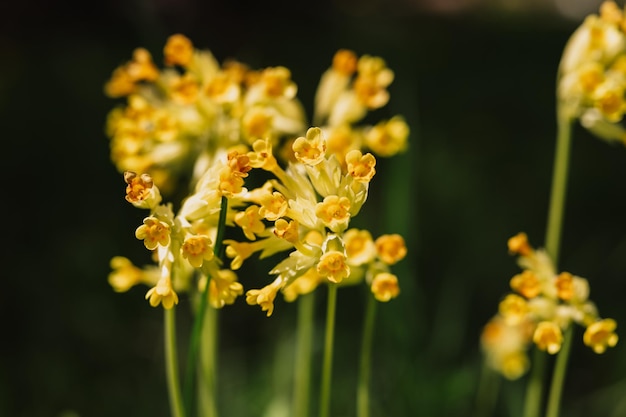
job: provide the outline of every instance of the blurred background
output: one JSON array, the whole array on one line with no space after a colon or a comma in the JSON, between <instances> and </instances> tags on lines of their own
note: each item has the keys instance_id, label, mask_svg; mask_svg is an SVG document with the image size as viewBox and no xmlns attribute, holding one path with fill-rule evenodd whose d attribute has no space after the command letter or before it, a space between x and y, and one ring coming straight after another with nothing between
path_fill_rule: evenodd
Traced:
<instances>
[{"instance_id":1,"label":"blurred background","mask_svg":"<svg viewBox=\"0 0 626 417\"><path fill-rule=\"evenodd\" d=\"M357 219L375 234L402 233L410 255L393 269L400 276L401 296L378 309L373 357L372 416L473 416L481 363L479 335L519 268L507 252L506 239L524 230L534 246L543 246L555 140L554 86L557 67L566 40L588 13L596 12L601 1L531 0L368 0L281 1L117 0L105 2L4 1L0 6L0 121L2 141L2 228L7 239L2 249L0 308L3 326L0 347L0 417L52 417L169 416L162 348L162 312L144 301L145 286L117 295L107 283L110 257L123 254L140 265L147 255L133 234L144 213L124 202L124 180L111 163L104 128L106 114L118 103L104 96L102 87L114 68L130 59L133 49L142 45L152 52L159 67L166 37L177 32L187 35L197 47L210 49L220 61L233 56L255 68L280 65L290 68L301 100L310 113L317 81L339 47L383 57L395 73L390 102L378 115L403 114L412 130L408 152L379 164L368 203ZM619 335L626 324L624 301L626 290L626 148L604 143L577 126L574 131L560 267L588 279L601 315L617 319ZM220 313L219 406L223 416L262 417L274 399L289 394L295 306L278 299L274 315L270 318L241 298ZM598 356L583 344L580 327L575 335L563 400L563 416L625 416L626 343ZM361 287L339 291L332 405L333 417L354 416L357 361L364 305ZM494 416L520 416L525 380L501 383ZM320 367L325 291L318 295L318 343L315 350L315 370ZM186 335L190 325L182 303L179 334Z\"/></svg>"}]
</instances>

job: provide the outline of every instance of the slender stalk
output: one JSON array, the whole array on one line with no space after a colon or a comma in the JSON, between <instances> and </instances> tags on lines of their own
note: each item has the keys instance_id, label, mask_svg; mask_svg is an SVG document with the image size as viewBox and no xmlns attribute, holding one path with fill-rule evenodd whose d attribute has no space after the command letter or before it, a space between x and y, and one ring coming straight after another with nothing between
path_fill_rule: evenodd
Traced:
<instances>
[{"instance_id":1,"label":"slender stalk","mask_svg":"<svg viewBox=\"0 0 626 417\"><path fill-rule=\"evenodd\" d=\"M373 339L373 333L377 306L377 302L374 296L368 291L368 297L366 308L363 331L362 337L359 376L357 391L357 417L369 417L370 406L369 397L370 385L371 355Z\"/></svg>"},{"instance_id":2,"label":"slender stalk","mask_svg":"<svg viewBox=\"0 0 626 417\"><path fill-rule=\"evenodd\" d=\"M331 382L332 370L333 348L337 291L337 284L329 282L328 287L327 313L326 322L325 341L323 362L320 395L320 404L319 417L329 417L330 405Z\"/></svg>"},{"instance_id":3,"label":"slender stalk","mask_svg":"<svg viewBox=\"0 0 626 417\"><path fill-rule=\"evenodd\" d=\"M202 292L191 335L188 355L187 360L186 379L184 388L186 409L191 411L193 404L194 380L196 375L198 354L198 350L201 336L204 336L205 341L210 340L214 345L216 334L203 334L203 322L205 317L208 303L208 293L211 276L207 276L206 284ZM222 195L220 216L219 216L217 233L214 248L214 253L216 257L221 258L222 250L222 243L225 227L228 199ZM207 382L205 395L212 397L211 402L215 405L215 387L214 383L215 379L213 375ZM214 362L212 365L204 364L215 373L216 368ZM215 362L215 354L212 358L206 358L210 361ZM216 326L211 326L212 331L215 332Z\"/></svg>"},{"instance_id":4,"label":"slender stalk","mask_svg":"<svg viewBox=\"0 0 626 417\"><path fill-rule=\"evenodd\" d=\"M559 413L562 390L565 378L567 368L567 364L574 330L574 326L570 325L566 330L561 348L557 356L550 390L546 412L546 417L558 417Z\"/></svg>"},{"instance_id":5,"label":"slender stalk","mask_svg":"<svg viewBox=\"0 0 626 417\"><path fill-rule=\"evenodd\" d=\"M497 400L500 387L500 375L490 368L484 359L480 372L480 376L476 392L477 392L476 396L475 411L472 417L489 417L493 415Z\"/></svg>"},{"instance_id":6,"label":"slender stalk","mask_svg":"<svg viewBox=\"0 0 626 417\"><path fill-rule=\"evenodd\" d=\"M557 141L554 162L550 204L545 243L545 248L556 266L558 262L565 200L571 142L571 129L572 121L564 111L560 107L557 111Z\"/></svg>"},{"instance_id":7,"label":"slender stalk","mask_svg":"<svg viewBox=\"0 0 626 417\"><path fill-rule=\"evenodd\" d=\"M210 336L202 338L200 345L200 351L199 355L201 372L197 377L198 385L198 403L199 415L205 417L213 417L217 416L217 409L215 391L217 385L216 376L216 367L218 331L218 310L209 306L205 309L205 317L203 323L202 335ZM204 394L209 392L209 396Z\"/></svg>"},{"instance_id":8,"label":"slender stalk","mask_svg":"<svg viewBox=\"0 0 626 417\"><path fill-rule=\"evenodd\" d=\"M543 386L543 382L545 377L546 359L546 353L535 347L534 350L532 362L532 368L527 385L525 397L523 417L538 417L542 402Z\"/></svg>"},{"instance_id":9,"label":"slender stalk","mask_svg":"<svg viewBox=\"0 0 626 417\"><path fill-rule=\"evenodd\" d=\"M184 417L185 413L183 407L178 370L177 360L176 337L175 308L164 309L164 339L166 366L167 383L172 417Z\"/></svg>"},{"instance_id":10,"label":"slender stalk","mask_svg":"<svg viewBox=\"0 0 626 417\"><path fill-rule=\"evenodd\" d=\"M298 300L297 338L296 347L294 373L294 381L293 402L292 407L293 417L308 417L309 413L309 400L311 369L311 357L313 334L313 329L315 292L300 296Z\"/></svg>"}]
</instances>

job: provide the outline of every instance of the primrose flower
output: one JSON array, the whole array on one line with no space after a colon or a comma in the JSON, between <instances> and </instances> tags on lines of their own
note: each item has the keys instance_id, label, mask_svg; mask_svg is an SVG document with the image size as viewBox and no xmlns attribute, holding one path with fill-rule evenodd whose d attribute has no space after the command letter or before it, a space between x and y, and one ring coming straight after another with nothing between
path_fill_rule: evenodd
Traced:
<instances>
[{"instance_id":1,"label":"primrose flower","mask_svg":"<svg viewBox=\"0 0 626 417\"><path fill-rule=\"evenodd\" d=\"M555 354L560 351L563 340L563 331L576 323L587 328L582 340L597 353L603 353L607 347L615 347L619 337L615 334L616 322L611 319L601 319L595 306L589 299L589 284L587 280L565 271L557 273L548 255L542 249L535 249L531 246L525 233L519 233L508 240L509 254L518 255L518 264L524 270L510 279L510 286L513 292L506 295L499 305L498 312L483 330L482 347L490 366L510 379L520 378L528 366L515 366L513 371L504 367L505 358L526 358L525 353L531 343L550 354ZM514 348L504 349L497 344L504 343L499 337L502 333L517 341Z\"/></svg>"},{"instance_id":2,"label":"primrose flower","mask_svg":"<svg viewBox=\"0 0 626 417\"><path fill-rule=\"evenodd\" d=\"M139 240L143 240L147 249L152 250L156 249L157 245L166 246L169 244L170 238L170 226L166 223L153 216L150 216L144 219L143 224L136 229L135 235Z\"/></svg>"},{"instance_id":3,"label":"primrose flower","mask_svg":"<svg viewBox=\"0 0 626 417\"><path fill-rule=\"evenodd\" d=\"M147 292L145 298L148 299L151 306L155 307L162 304L165 309L170 309L179 302L178 296L172 287L170 279L161 279L156 285Z\"/></svg>"},{"instance_id":4,"label":"primrose flower","mask_svg":"<svg viewBox=\"0 0 626 417\"><path fill-rule=\"evenodd\" d=\"M400 291L398 284L398 277L391 273L383 272L384 273L377 274L374 278L371 285L371 290L377 300L382 302L386 302L398 296Z\"/></svg>"},{"instance_id":5,"label":"primrose flower","mask_svg":"<svg viewBox=\"0 0 626 417\"><path fill-rule=\"evenodd\" d=\"M564 49L559 68L558 95L563 111L563 116L570 120L579 120L582 125L599 138L624 143L626 139L626 131L620 124L626 110L626 79L624 69L624 64L626 57L626 16L613 0L607 0L602 3L598 14L592 14L586 17L582 23L571 36Z\"/></svg>"}]
</instances>

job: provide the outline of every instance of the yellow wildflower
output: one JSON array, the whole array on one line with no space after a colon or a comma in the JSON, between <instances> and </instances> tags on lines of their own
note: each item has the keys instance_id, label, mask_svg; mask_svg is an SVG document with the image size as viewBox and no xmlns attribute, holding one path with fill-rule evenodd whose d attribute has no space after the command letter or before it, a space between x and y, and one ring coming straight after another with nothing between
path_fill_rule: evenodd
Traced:
<instances>
[{"instance_id":1,"label":"yellow wildflower","mask_svg":"<svg viewBox=\"0 0 626 417\"><path fill-rule=\"evenodd\" d=\"M365 136L365 145L376 154L385 157L391 157L405 150L406 148L409 135L409 128L404 119L400 116L396 116L387 121L380 122L369 130Z\"/></svg>"},{"instance_id":2,"label":"yellow wildflower","mask_svg":"<svg viewBox=\"0 0 626 417\"><path fill-rule=\"evenodd\" d=\"M325 226L335 232L340 232L346 228L350 219L350 200L346 197L340 197L335 195L331 195L324 198L323 202L318 202L315 208L315 213L319 219L321 219Z\"/></svg>"},{"instance_id":3,"label":"yellow wildflower","mask_svg":"<svg viewBox=\"0 0 626 417\"><path fill-rule=\"evenodd\" d=\"M115 292L126 292L132 287L140 283L155 283L158 279L158 270L154 267L144 270L137 267L127 258L122 256L116 256L111 259L110 264L112 271L108 277L108 281Z\"/></svg>"},{"instance_id":4,"label":"yellow wildflower","mask_svg":"<svg viewBox=\"0 0 626 417\"><path fill-rule=\"evenodd\" d=\"M158 282L155 287L151 288L147 293L145 297L149 302L152 307L156 307L161 303L165 309L171 309L176 303L177 305L179 300L178 296L172 287L171 282L169 278L161 278Z\"/></svg>"},{"instance_id":5,"label":"yellow wildflower","mask_svg":"<svg viewBox=\"0 0 626 417\"><path fill-rule=\"evenodd\" d=\"M512 289L525 297L529 299L538 296L541 292L541 283L537 276L533 271L529 270L524 270L523 272L514 276L510 281L510 285Z\"/></svg>"},{"instance_id":6,"label":"yellow wildflower","mask_svg":"<svg viewBox=\"0 0 626 417\"><path fill-rule=\"evenodd\" d=\"M255 205L249 205L244 211L240 211L235 214L234 222L241 228L245 236L250 240L256 240L256 235L260 235L264 232L266 227L262 220L263 218L259 212L259 206Z\"/></svg>"},{"instance_id":7,"label":"yellow wildflower","mask_svg":"<svg viewBox=\"0 0 626 417\"><path fill-rule=\"evenodd\" d=\"M320 258L317 267L317 271L321 277L325 277L330 281L334 283L339 283L350 274L350 268L347 264L345 255L341 252L332 250L323 254Z\"/></svg>"},{"instance_id":8,"label":"yellow wildflower","mask_svg":"<svg viewBox=\"0 0 626 417\"><path fill-rule=\"evenodd\" d=\"M185 239L182 245L182 256L189 261L190 264L196 268L200 268L205 260L210 261L214 256L211 238L205 235L193 235L195 236L190 236Z\"/></svg>"},{"instance_id":9,"label":"yellow wildflower","mask_svg":"<svg viewBox=\"0 0 626 417\"><path fill-rule=\"evenodd\" d=\"M533 335L533 341L539 349L546 351L551 354L555 354L560 350L563 337L561 329L558 325L550 321L543 321L538 323Z\"/></svg>"},{"instance_id":10,"label":"yellow wildflower","mask_svg":"<svg viewBox=\"0 0 626 417\"><path fill-rule=\"evenodd\" d=\"M127 184L125 199L138 208L155 208L161 201L161 196L158 187L155 186L151 176L145 173L139 176L135 172L127 171L124 174L124 179Z\"/></svg>"},{"instance_id":11,"label":"yellow wildflower","mask_svg":"<svg viewBox=\"0 0 626 417\"><path fill-rule=\"evenodd\" d=\"M167 246L170 241L170 226L166 223L153 216L149 216L144 219L143 224L136 229L135 234L136 238L144 241L144 244L147 249L152 250L156 249L159 244L162 246Z\"/></svg>"},{"instance_id":12,"label":"yellow wildflower","mask_svg":"<svg viewBox=\"0 0 626 417\"><path fill-rule=\"evenodd\" d=\"M525 320L529 310L529 308L524 298L515 294L509 294L499 303L499 312L506 321L511 324L517 324Z\"/></svg>"},{"instance_id":13,"label":"yellow wildflower","mask_svg":"<svg viewBox=\"0 0 626 417\"><path fill-rule=\"evenodd\" d=\"M528 238L525 232L521 232L516 235L512 237L508 240L508 245L509 253L514 254L518 254L522 256L527 256L531 254L533 250L528 241Z\"/></svg>"},{"instance_id":14,"label":"yellow wildflower","mask_svg":"<svg viewBox=\"0 0 626 417\"><path fill-rule=\"evenodd\" d=\"M407 250L404 239L400 234L385 234L376 239L375 244L379 258L388 265L392 265L403 259L406 256Z\"/></svg>"},{"instance_id":15,"label":"yellow wildflower","mask_svg":"<svg viewBox=\"0 0 626 417\"><path fill-rule=\"evenodd\" d=\"M193 57L194 50L192 42L185 36L181 34L175 34L170 36L167 40L163 51L164 55L164 60L166 65L177 65L185 67L189 65Z\"/></svg>"},{"instance_id":16,"label":"yellow wildflower","mask_svg":"<svg viewBox=\"0 0 626 417\"><path fill-rule=\"evenodd\" d=\"M616 321L612 319L602 319L591 324L587 327L583 336L583 340L585 344L593 349L595 353L601 354L604 353L607 347L614 347L618 341L618 336L615 332L617 325Z\"/></svg>"},{"instance_id":17,"label":"yellow wildflower","mask_svg":"<svg viewBox=\"0 0 626 417\"><path fill-rule=\"evenodd\" d=\"M321 128L313 127L307 130L306 137L298 137L293 144L293 148L294 154L297 160L304 164L313 166L318 164L324 160L326 149L326 142L322 135Z\"/></svg>"},{"instance_id":18,"label":"yellow wildflower","mask_svg":"<svg viewBox=\"0 0 626 417\"><path fill-rule=\"evenodd\" d=\"M359 182L370 182L376 172L375 168L376 160L372 154L368 153L364 155L358 150L352 150L346 154L345 160L347 165L347 173Z\"/></svg>"},{"instance_id":19,"label":"yellow wildflower","mask_svg":"<svg viewBox=\"0 0 626 417\"><path fill-rule=\"evenodd\" d=\"M345 248L348 261L349 264L357 266L371 262L376 256L376 247L370 232L367 230L349 229L344 233L343 238Z\"/></svg>"},{"instance_id":20,"label":"yellow wildflower","mask_svg":"<svg viewBox=\"0 0 626 417\"><path fill-rule=\"evenodd\" d=\"M274 301L277 293L281 286L281 279L277 278L274 282L270 284L259 290L255 289L249 290L246 293L246 302L250 305L258 305L262 307L262 311L267 311L267 317L271 316L273 312L274 308Z\"/></svg>"},{"instance_id":21,"label":"yellow wildflower","mask_svg":"<svg viewBox=\"0 0 626 417\"><path fill-rule=\"evenodd\" d=\"M377 300L382 302L386 302L398 296L400 292L397 276L390 273L384 272L376 275L372 281L371 286L371 290Z\"/></svg>"}]
</instances>

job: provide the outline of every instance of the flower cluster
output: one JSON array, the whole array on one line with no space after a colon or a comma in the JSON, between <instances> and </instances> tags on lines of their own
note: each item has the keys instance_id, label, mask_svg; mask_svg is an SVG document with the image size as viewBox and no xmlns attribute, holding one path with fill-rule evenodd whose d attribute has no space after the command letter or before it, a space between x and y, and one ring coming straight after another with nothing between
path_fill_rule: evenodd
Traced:
<instances>
[{"instance_id":1,"label":"flower cluster","mask_svg":"<svg viewBox=\"0 0 626 417\"><path fill-rule=\"evenodd\" d=\"M225 240L227 256L232 259L230 266L234 270L239 269L245 260L258 251L262 258L281 251L292 251L269 272L276 277L270 284L260 289L251 289L245 294L248 304L261 306L268 316L272 315L276 294L281 290L288 301L296 299L298 295L313 291L321 282L344 283L358 282L365 277L377 300L388 301L399 293L397 277L389 272L389 266L401 260L407 253L403 238L398 235L384 235L374 241L369 231L349 228L350 219L357 215L366 200L370 181L374 175L376 159L371 153L362 154L360 150L352 150L345 155L345 168L335 155L328 155L326 142L320 128L314 127L308 130L305 136L297 138L292 145L296 160L284 169L278 164L268 141L259 139L253 146L254 150L248 154L253 166L270 172L275 177L258 188L250 191L248 198L251 204L237 213L234 220L248 241Z\"/></svg>"},{"instance_id":2,"label":"flower cluster","mask_svg":"<svg viewBox=\"0 0 626 417\"><path fill-rule=\"evenodd\" d=\"M261 258L288 251L292 251L270 271L275 282L263 288L246 291L247 303L260 305L271 316L276 293L281 291L289 302L323 282L354 283L365 280L378 300L387 301L399 295L398 279L389 269L406 255L406 246L401 235L383 235L374 240L369 231L349 228L350 219L358 214L367 197L369 184L375 173L376 156L390 157L406 149L409 129L401 115L370 125L360 123L369 112L388 104L388 87L395 77L382 58L339 50L322 76L315 96L314 117L317 127L310 128L289 69L281 66L255 70L233 59L220 65L209 51L196 49L183 34L169 36L163 51L165 69L158 69L147 49L136 48L130 61L115 69L104 90L108 96L127 100L109 113L107 124L113 163L125 175L127 202L150 212L134 234L153 253L158 266L137 267L124 257L114 257L109 282L120 293L139 283L151 286L146 296L152 306L174 307L180 291L198 291L209 280L209 302L216 309L232 303L245 292L235 273L251 255L258 253ZM226 207L224 225L241 230L246 241L228 239L218 243L220 212ZM191 193L182 200L176 213L172 203L164 204L162 195L181 195L178 181L188 179ZM263 171L259 177L274 176L261 186L248 190L245 182L254 169ZM225 270L215 248L223 243L230 265Z\"/></svg>"},{"instance_id":3,"label":"flower cluster","mask_svg":"<svg viewBox=\"0 0 626 417\"><path fill-rule=\"evenodd\" d=\"M593 302L589 300L589 284L586 279L567 272L557 272L550 258L544 250L531 248L525 233L520 233L508 240L509 253L518 255L518 263L523 271L510 279L511 292L500 301L498 312L483 329L481 341L489 365L509 379L515 379L523 375L530 366L526 351L533 342L539 349L555 354L560 350L563 337L563 331L574 323L585 327L583 342L599 355L609 347L613 347L617 344L616 323L613 319L601 319Z\"/></svg>"},{"instance_id":4,"label":"flower cluster","mask_svg":"<svg viewBox=\"0 0 626 417\"><path fill-rule=\"evenodd\" d=\"M175 187L177 178L191 178L192 185L220 155L220 151L240 145L250 146L258 139L268 140L273 147L281 147L284 152L276 152L283 162L291 158L291 142L310 126L303 108L297 97L297 86L291 78L291 70L281 66L253 70L241 62L229 59L220 65L210 51L197 49L188 38L181 34L169 36L163 50L165 68L160 69L154 64L151 53L143 48L135 49L131 60L115 69L105 88L105 93L111 98L125 98L125 103L109 112L106 131L110 139L111 159L121 173L127 171L149 173L161 190L168 193ZM409 131L402 117L396 116L372 126L353 126L370 111L384 106L390 97L386 87L392 82L394 75L381 58L365 55L359 58L351 50L339 50L334 58L332 66L322 75L315 99L315 125L328 129L329 151L337 154L341 161L349 150L369 148L376 154L389 157L405 149Z\"/></svg>"},{"instance_id":5,"label":"flower cluster","mask_svg":"<svg viewBox=\"0 0 626 417\"><path fill-rule=\"evenodd\" d=\"M602 3L598 14L589 15L570 38L564 50L559 70L558 96L568 119L579 119L582 125L598 137L606 140L626 143L626 131L620 123L623 119L626 107L626 16L613 0L609 0Z\"/></svg>"}]
</instances>

